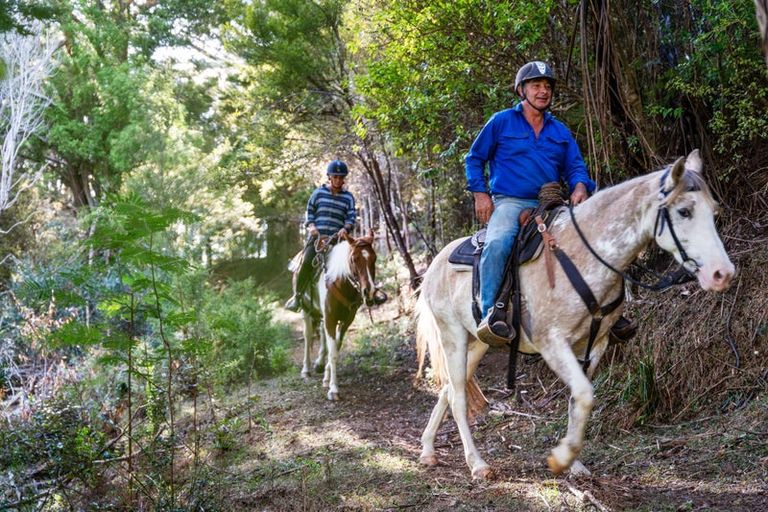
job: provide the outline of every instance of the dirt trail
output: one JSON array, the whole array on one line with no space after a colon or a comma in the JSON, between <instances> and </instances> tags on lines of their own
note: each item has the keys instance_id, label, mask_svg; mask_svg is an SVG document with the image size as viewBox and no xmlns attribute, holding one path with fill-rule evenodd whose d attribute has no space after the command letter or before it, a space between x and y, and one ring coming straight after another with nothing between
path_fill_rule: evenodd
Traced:
<instances>
[{"instance_id":1,"label":"dirt trail","mask_svg":"<svg viewBox=\"0 0 768 512\"><path fill-rule=\"evenodd\" d=\"M341 401L327 402L319 375L306 384L297 373L259 385L258 426L245 436L244 451L222 458L233 473L250 477L237 480L228 493L234 510L452 510L624 510L661 511L694 510L753 511L768 510L768 449L766 443L765 403L756 403L737 419L724 417L680 425L622 431L600 422L601 404L597 404L582 459L594 476L581 479L553 478L546 468L545 458L566 427L566 394L558 383L544 384L539 377L522 377L520 399L504 397L506 352L491 351L477 371L493 408L474 427L478 447L497 473L492 481L472 482L453 421L445 421L438 437L439 465L430 469L419 465L420 436L436 398L424 383L416 387L412 383L415 367L412 340L392 337L382 325L392 325L400 320L381 317L373 328L366 317L349 336L357 345L344 347L339 373ZM521 373L534 369L541 362L521 361ZM297 333L296 361L301 361L301 344Z\"/></svg>"}]
</instances>

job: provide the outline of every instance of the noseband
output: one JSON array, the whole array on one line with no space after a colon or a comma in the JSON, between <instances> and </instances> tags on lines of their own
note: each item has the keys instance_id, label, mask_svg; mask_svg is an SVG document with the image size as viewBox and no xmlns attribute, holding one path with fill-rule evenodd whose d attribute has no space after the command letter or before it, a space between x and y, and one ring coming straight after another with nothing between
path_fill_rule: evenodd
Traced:
<instances>
[{"instance_id":1,"label":"noseband","mask_svg":"<svg viewBox=\"0 0 768 512\"><path fill-rule=\"evenodd\" d=\"M646 284L617 269L600 256L589 243L576 221L572 204L569 204L569 211L572 222L581 240L593 256L602 264L627 281L643 288L650 290L659 291L694 280L700 267L696 261L688 256L675 232L668 207L663 201L667 198L671 191L664 191L664 183L669 173L669 168L661 177L658 197L662 202L658 209L654 227L654 236L660 236L663 232L665 225L669 226L670 232L683 261L679 269L661 276L657 273L647 268L637 265L642 270L646 273L655 275L659 280L654 284ZM688 191L696 191L700 188L694 184Z\"/></svg>"}]
</instances>

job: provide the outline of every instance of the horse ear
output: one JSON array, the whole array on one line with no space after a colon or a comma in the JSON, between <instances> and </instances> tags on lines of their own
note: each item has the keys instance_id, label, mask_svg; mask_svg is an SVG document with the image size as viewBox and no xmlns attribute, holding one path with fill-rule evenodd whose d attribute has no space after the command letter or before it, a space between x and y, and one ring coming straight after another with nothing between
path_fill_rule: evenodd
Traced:
<instances>
[{"instance_id":1,"label":"horse ear","mask_svg":"<svg viewBox=\"0 0 768 512\"><path fill-rule=\"evenodd\" d=\"M662 188L663 191L670 192L680 183L680 180L683 175L685 171L685 160L682 156L676 160L668 174Z\"/></svg>"},{"instance_id":2,"label":"horse ear","mask_svg":"<svg viewBox=\"0 0 768 512\"><path fill-rule=\"evenodd\" d=\"M701 173L703 168L703 162L698 149L695 149L687 156L685 164L685 169L698 173Z\"/></svg>"}]
</instances>

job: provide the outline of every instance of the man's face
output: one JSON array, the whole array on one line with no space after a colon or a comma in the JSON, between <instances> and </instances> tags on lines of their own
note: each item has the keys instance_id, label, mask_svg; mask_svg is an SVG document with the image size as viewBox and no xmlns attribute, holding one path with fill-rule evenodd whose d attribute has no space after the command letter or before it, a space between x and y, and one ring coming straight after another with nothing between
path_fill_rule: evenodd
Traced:
<instances>
[{"instance_id":1,"label":"man's face","mask_svg":"<svg viewBox=\"0 0 768 512\"><path fill-rule=\"evenodd\" d=\"M345 181L345 176L328 175L329 182L333 192L341 191Z\"/></svg>"},{"instance_id":2,"label":"man's face","mask_svg":"<svg viewBox=\"0 0 768 512\"><path fill-rule=\"evenodd\" d=\"M534 79L527 82L522 86L526 100L533 106L539 109L544 109L548 107L552 99L553 93L551 84L549 80L541 78L542 79Z\"/></svg>"}]
</instances>

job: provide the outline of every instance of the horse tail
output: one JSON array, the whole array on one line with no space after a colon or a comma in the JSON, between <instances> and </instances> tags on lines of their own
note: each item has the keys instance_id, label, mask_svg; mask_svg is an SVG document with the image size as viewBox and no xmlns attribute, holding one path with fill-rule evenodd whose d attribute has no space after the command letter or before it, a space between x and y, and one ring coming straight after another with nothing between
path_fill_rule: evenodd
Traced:
<instances>
[{"instance_id":1,"label":"horse tail","mask_svg":"<svg viewBox=\"0 0 768 512\"><path fill-rule=\"evenodd\" d=\"M442 347L441 336L435 317L430 307L425 298L425 294L420 294L416 304L417 327L416 332L416 344L418 367L416 379L420 379L423 375L423 370L427 351L430 355L430 361L436 383L438 388L442 388L443 385L448 382L448 375L445 366L445 358Z\"/></svg>"},{"instance_id":2,"label":"horse tail","mask_svg":"<svg viewBox=\"0 0 768 512\"><path fill-rule=\"evenodd\" d=\"M431 308L427 302L424 294L420 294L416 304L417 327L416 332L416 344L418 367L416 381L422 377L426 354L428 352L430 356L430 362L437 389L440 389L449 382L440 330ZM471 421L485 409L488 402L481 389L476 376L472 374L466 382L467 408L468 419Z\"/></svg>"}]
</instances>

